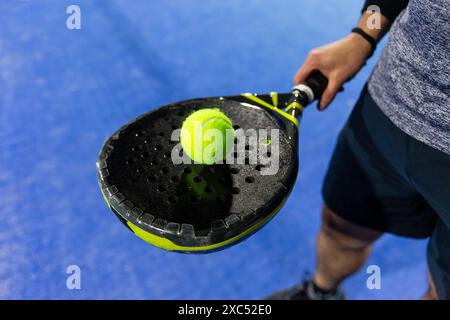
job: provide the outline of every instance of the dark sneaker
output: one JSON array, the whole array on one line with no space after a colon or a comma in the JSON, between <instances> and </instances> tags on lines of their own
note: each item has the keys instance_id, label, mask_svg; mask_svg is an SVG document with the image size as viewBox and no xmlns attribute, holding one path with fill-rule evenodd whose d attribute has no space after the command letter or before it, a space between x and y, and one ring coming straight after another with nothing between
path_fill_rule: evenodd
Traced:
<instances>
[{"instance_id":1,"label":"dark sneaker","mask_svg":"<svg viewBox=\"0 0 450 320\"><path fill-rule=\"evenodd\" d=\"M333 291L325 293L315 289L315 285L311 279L305 281L301 284L294 287L277 292L265 298L267 300L345 300L345 296L343 292L339 288Z\"/></svg>"}]
</instances>

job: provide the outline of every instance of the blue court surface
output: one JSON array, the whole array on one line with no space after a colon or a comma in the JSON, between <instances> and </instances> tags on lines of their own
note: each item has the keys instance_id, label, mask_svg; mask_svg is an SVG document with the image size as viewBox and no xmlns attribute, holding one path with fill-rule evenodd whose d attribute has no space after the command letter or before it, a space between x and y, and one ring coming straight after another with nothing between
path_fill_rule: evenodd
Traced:
<instances>
[{"instance_id":1,"label":"blue court surface","mask_svg":"<svg viewBox=\"0 0 450 320\"><path fill-rule=\"evenodd\" d=\"M301 130L299 179L290 198L277 216L257 234L235 247L208 255L185 255L166 252L148 245L126 230L110 212L103 200L96 181L95 162L103 141L125 122L146 111L167 103L191 98L235 94L242 92L289 91L293 75L311 49L344 36L356 23L363 2L355 0L284 0L280 1L256 0L207 1L193 0L83 0L2 0L0 5L0 207L2 211L0 227L0 298L9 299L256 299L300 281L305 271L312 271L315 263L314 244L320 221L321 183L338 133L371 71L381 48L357 77L350 82L326 112L318 112L314 107L305 112ZM367 274L364 268L344 284L348 297L354 299L417 299L426 288L425 241L410 240L387 235L378 242L367 265L380 265L382 277L381 290L369 290L366 285ZM67 290L66 285L66 267L74 264L81 268L81 290ZM81 30L70 30L66 27L67 7L73 4L79 5L81 12Z\"/></svg>"}]
</instances>

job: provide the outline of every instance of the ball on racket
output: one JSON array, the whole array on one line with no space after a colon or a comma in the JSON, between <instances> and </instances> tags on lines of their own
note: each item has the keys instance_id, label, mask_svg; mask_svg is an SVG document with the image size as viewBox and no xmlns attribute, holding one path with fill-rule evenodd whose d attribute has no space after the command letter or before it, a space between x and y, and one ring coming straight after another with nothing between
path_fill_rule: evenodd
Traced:
<instances>
[{"instance_id":1,"label":"ball on racket","mask_svg":"<svg viewBox=\"0 0 450 320\"><path fill-rule=\"evenodd\" d=\"M210 108L208 109L202 109L192 113L187 117L183 123L180 136L180 141L184 151L194 162L202 164L212 164L222 161L230 151L233 145L234 139L234 131L232 121L223 113L217 108Z\"/></svg>"}]
</instances>

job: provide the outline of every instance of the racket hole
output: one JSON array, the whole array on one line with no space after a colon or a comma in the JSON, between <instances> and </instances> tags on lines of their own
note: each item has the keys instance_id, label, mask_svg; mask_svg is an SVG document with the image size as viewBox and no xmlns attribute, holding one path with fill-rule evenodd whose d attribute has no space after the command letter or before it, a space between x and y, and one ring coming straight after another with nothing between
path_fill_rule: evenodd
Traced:
<instances>
[{"instance_id":1,"label":"racket hole","mask_svg":"<svg viewBox=\"0 0 450 320\"><path fill-rule=\"evenodd\" d=\"M131 147L131 151L137 151L142 150L142 146L140 145L135 146Z\"/></svg>"},{"instance_id":2,"label":"racket hole","mask_svg":"<svg viewBox=\"0 0 450 320\"><path fill-rule=\"evenodd\" d=\"M255 180L255 178L250 176L248 177L246 177L245 180L247 183L253 183Z\"/></svg>"},{"instance_id":3,"label":"racket hole","mask_svg":"<svg viewBox=\"0 0 450 320\"><path fill-rule=\"evenodd\" d=\"M187 166L184 170L184 173L188 174L192 173L192 169L188 167Z\"/></svg>"},{"instance_id":4,"label":"racket hole","mask_svg":"<svg viewBox=\"0 0 450 320\"><path fill-rule=\"evenodd\" d=\"M237 168L233 168L229 171L233 174L237 174L241 171Z\"/></svg>"},{"instance_id":5,"label":"racket hole","mask_svg":"<svg viewBox=\"0 0 450 320\"><path fill-rule=\"evenodd\" d=\"M159 151L163 150L162 149L162 146L159 144L157 144L154 149L154 150Z\"/></svg>"},{"instance_id":6,"label":"racket hole","mask_svg":"<svg viewBox=\"0 0 450 320\"><path fill-rule=\"evenodd\" d=\"M137 161L136 160L135 158L128 158L125 163L128 165L132 164Z\"/></svg>"},{"instance_id":7,"label":"racket hole","mask_svg":"<svg viewBox=\"0 0 450 320\"><path fill-rule=\"evenodd\" d=\"M135 171L140 174L145 173L146 170L145 167L140 167Z\"/></svg>"},{"instance_id":8,"label":"racket hole","mask_svg":"<svg viewBox=\"0 0 450 320\"><path fill-rule=\"evenodd\" d=\"M245 158L245 163L244 161L245 165L249 165L250 163L250 161L248 157Z\"/></svg>"},{"instance_id":9,"label":"racket hole","mask_svg":"<svg viewBox=\"0 0 450 320\"><path fill-rule=\"evenodd\" d=\"M250 145L247 145L245 146L245 150L249 151L247 150L252 150L252 147Z\"/></svg>"},{"instance_id":10,"label":"racket hole","mask_svg":"<svg viewBox=\"0 0 450 320\"><path fill-rule=\"evenodd\" d=\"M231 193L236 195L240 193L240 189L236 187L234 187L231 189Z\"/></svg>"},{"instance_id":11,"label":"racket hole","mask_svg":"<svg viewBox=\"0 0 450 320\"><path fill-rule=\"evenodd\" d=\"M169 196L168 199L167 198L169 204L173 204L177 202L177 198L174 196Z\"/></svg>"},{"instance_id":12,"label":"racket hole","mask_svg":"<svg viewBox=\"0 0 450 320\"><path fill-rule=\"evenodd\" d=\"M161 170L162 173L164 174L168 174L170 172L169 168L165 167L164 166Z\"/></svg>"},{"instance_id":13,"label":"racket hole","mask_svg":"<svg viewBox=\"0 0 450 320\"><path fill-rule=\"evenodd\" d=\"M157 191L161 192L165 192L166 190L165 186L161 185L157 186Z\"/></svg>"},{"instance_id":14,"label":"racket hole","mask_svg":"<svg viewBox=\"0 0 450 320\"><path fill-rule=\"evenodd\" d=\"M236 136L234 139L234 144L237 144L238 140Z\"/></svg>"},{"instance_id":15,"label":"racket hole","mask_svg":"<svg viewBox=\"0 0 450 320\"><path fill-rule=\"evenodd\" d=\"M193 180L195 183L200 183L202 180L203 179L199 176L195 176Z\"/></svg>"},{"instance_id":16,"label":"racket hole","mask_svg":"<svg viewBox=\"0 0 450 320\"><path fill-rule=\"evenodd\" d=\"M166 152L163 156L165 156L163 157L167 159L171 158L171 156L170 152Z\"/></svg>"},{"instance_id":17,"label":"racket hole","mask_svg":"<svg viewBox=\"0 0 450 320\"><path fill-rule=\"evenodd\" d=\"M153 141L149 138L148 138L144 140L144 143L147 144L153 143L151 142Z\"/></svg>"},{"instance_id":18,"label":"racket hole","mask_svg":"<svg viewBox=\"0 0 450 320\"><path fill-rule=\"evenodd\" d=\"M255 170L260 171L266 166L263 165L257 165L256 167L255 165Z\"/></svg>"},{"instance_id":19,"label":"racket hole","mask_svg":"<svg viewBox=\"0 0 450 320\"><path fill-rule=\"evenodd\" d=\"M149 163L153 166L155 166L159 165L159 162L157 160L153 160Z\"/></svg>"},{"instance_id":20,"label":"racket hole","mask_svg":"<svg viewBox=\"0 0 450 320\"><path fill-rule=\"evenodd\" d=\"M270 158L272 154L271 153L269 150L266 154L268 158L269 157Z\"/></svg>"},{"instance_id":21,"label":"racket hole","mask_svg":"<svg viewBox=\"0 0 450 320\"><path fill-rule=\"evenodd\" d=\"M210 194L213 192L213 189L208 186L206 188L205 186L205 190L204 188L205 193Z\"/></svg>"},{"instance_id":22,"label":"racket hole","mask_svg":"<svg viewBox=\"0 0 450 320\"><path fill-rule=\"evenodd\" d=\"M172 176L170 180L175 183L179 181L179 180L178 176Z\"/></svg>"},{"instance_id":23,"label":"racket hole","mask_svg":"<svg viewBox=\"0 0 450 320\"><path fill-rule=\"evenodd\" d=\"M145 152L141 154L141 158L142 158L146 159L150 157L149 153Z\"/></svg>"},{"instance_id":24,"label":"racket hole","mask_svg":"<svg viewBox=\"0 0 450 320\"><path fill-rule=\"evenodd\" d=\"M234 126L233 124L233 129L236 130L240 129L240 126L236 124Z\"/></svg>"},{"instance_id":25,"label":"racket hole","mask_svg":"<svg viewBox=\"0 0 450 320\"><path fill-rule=\"evenodd\" d=\"M146 134L145 133L144 131L139 131L135 133L135 136L138 137L142 137Z\"/></svg>"}]
</instances>

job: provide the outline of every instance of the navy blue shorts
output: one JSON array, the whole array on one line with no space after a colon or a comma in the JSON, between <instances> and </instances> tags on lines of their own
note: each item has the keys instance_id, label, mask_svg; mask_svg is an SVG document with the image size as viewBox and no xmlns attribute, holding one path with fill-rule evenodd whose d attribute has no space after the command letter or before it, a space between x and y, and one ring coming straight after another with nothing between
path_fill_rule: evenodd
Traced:
<instances>
[{"instance_id":1,"label":"navy blue shorts","mask_svg":"<svg viewBox=\"0 0 450 320\"><path fill-rule=\"evenodd\" d=\"M413 238L430 238L427 253L430 270L440 298L450 300L450 156L424 144L404 133L388 119L375 103L365 87L350 116L340 134L325 178L322 192L326 205L337 214L346 220L366 228Z\"/></svg>"}]
</instances>

